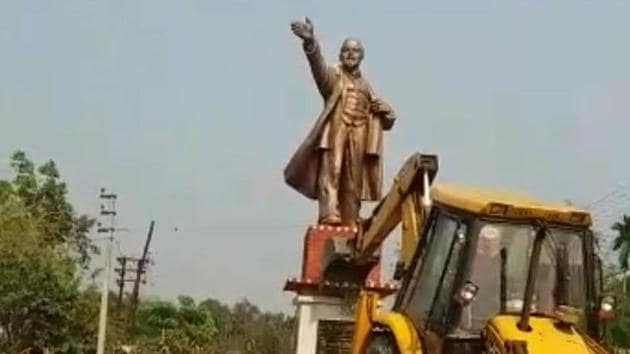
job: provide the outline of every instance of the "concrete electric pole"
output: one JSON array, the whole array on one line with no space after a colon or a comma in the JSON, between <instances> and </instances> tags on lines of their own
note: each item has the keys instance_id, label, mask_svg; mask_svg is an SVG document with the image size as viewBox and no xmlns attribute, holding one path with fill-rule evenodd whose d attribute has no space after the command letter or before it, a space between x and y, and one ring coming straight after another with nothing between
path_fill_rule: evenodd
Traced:
<instances>
[{"instance_id":1,"label":"concrete electric pole","mask_svg":"<svg viewBox=\"0 0 630 354\"><path fill-rule=\"evenodd\" d=\"M99 321L97 348L97 354L104 354L107 322L109 286L111 276L112 260L111 261L115 229L115 218L116 214L115 207L117 195L115 194L106 194L104 188L101 189L100 199L104 201L110 201L109 209L106 209L105 205L101 204L101 210L100 214L103 216L109 216L109 227L98 227L98 233L109 233L109 237L107 238L107 242L105 257L105 272L103 280Z\"/></svg>"}]
</instances>

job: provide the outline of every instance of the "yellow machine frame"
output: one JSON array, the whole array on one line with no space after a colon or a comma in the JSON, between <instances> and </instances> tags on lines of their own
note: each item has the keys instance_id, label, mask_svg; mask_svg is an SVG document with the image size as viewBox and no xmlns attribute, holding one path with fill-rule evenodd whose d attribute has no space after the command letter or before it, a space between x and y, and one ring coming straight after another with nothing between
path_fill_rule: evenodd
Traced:
<instances>
[{"instance_id":1,"label":"yellow machine frame","mask_svg":"<svg viewBox=\"0 0 630 354\"><path fill-rule=\"evenodd\" d=\"M437 182L428 188L437 171L437 156L416 154L409 158L397 176L389 192L376 208L356 243L354 258L357 263L364 261L380 246L398 224L402 224L402 236L400 260L401 273L408 271L420 240L422 227L430 205L421 205L422 196L430 195L432 204L447 209L480 217L512 221L534 220L586 229L590 227L592 220L588 211L569 206L543 202L531 197L505 191L479 189ZM531 318L531 324L537 331L528 333L517 331L514 322L519 319L512 316L498 316L489 320L485 335L497 349L496 353L556 353L569 352L573 354L584 353L607 353L603 346L583 333L569 332L562 334L551 330L552 321L544 318ZM364 354L370 338L374 333L385 330L392 336L400 354L413 354L422 353L422 347L431 342L432 338L421 338L413 324L404 314L379 310L379 295L369 291L362 291L356 304L355 328L351 353Z\"/></svg>"}]
</instances>

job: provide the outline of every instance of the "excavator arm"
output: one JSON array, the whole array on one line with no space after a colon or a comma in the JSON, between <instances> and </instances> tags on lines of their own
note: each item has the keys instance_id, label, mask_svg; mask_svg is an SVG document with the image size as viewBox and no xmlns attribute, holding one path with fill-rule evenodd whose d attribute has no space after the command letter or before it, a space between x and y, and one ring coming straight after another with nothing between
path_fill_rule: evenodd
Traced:
<instances>
[{"instance_id":1,"label":"excavator arm","mask_svg":"<svg viewBox=\"0 0 630 354\"><path fill-rule=\"evenodd\" d=\"M402 222L403 229L400 266L404 269L408 266L418 241L420 228L424 215L431 204L429 189L437 173L438 167L437 156L414 153L405 163L395 178L390 190L379 203L370 217L363 222L354 238L340 237L334 237L327 242L322 257L322 266L324 278L332 278L336 281L343 281L361 285L372 268L379 260L378 253L383 243L396 227Z\"/></svg>"},{"instance_id":2,"label":"excavator arm","mask_svg":"<svg viewBox=\"0 0 630 354\"><path fill-rule=\"evenodd\" d=\"M381 201L364 225L364 229L359 234L354 245L354 251L349 261L357 267L370 262L374 254L397 226L402 222L402 241L400 258L396 273L404 273L410 265L413 254L420 239L421 227L431 205L430 188L438 169L437 156L414 154L406 162L398 173L390 190ZM393 341L401 354L416 353L419 349L419 342L415 329L402 314L378 312L379 294L369 290L361 290L355 310L355 319L351 353L356 354L365 353L369 342L374 344L381 340Z\"/></svg>"},{"instance_id":3,"label":"excavator arm","mask_svg":"<svg viewBox=\"0 0 630 354\"><path fill-rule=\"evenodd\" d=\"M418 238L419 226L425 211L431 207L429 188L437 173L438 167L437 155L424 155L416 153L407 160L395 178L389 191L374 210L371 217L367 219L362 230L357 239L354 258L356 262L360 264L367 261L379 248L399 223L403 222L402 257L404 261L408 261L414 249Z\"/></svg>"}]
</instances>

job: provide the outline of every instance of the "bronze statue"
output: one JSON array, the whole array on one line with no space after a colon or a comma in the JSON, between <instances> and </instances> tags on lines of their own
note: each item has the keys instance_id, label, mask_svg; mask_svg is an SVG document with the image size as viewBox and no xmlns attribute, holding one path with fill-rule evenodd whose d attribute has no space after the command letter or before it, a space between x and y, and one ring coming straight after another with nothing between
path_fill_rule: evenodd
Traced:
<instances>
[{"instance_id":1,"label":"bronze statue","mask_svg":"<svg viewBox=\"0 0 630 354\"><path fill-rule=\"evenodd\" d=\"M303 41L303 49L310 65L313 77L318 89L324 100L324 106L312 129L290 160L284 171L285 180L289 185L308 198L319 200L319 224L356 226L359 216L361 200L374 201L381 198L383 167L382 159L383 145L383 131L391 129L396 118L391 107L376 95L368 82L360 71L360 64L364 57L364 49L359 39L349 38L343 42L339 55L340 65L329 67L322 56L319 44L315 37L311 21L307 17L304 22L292 22L291 27L293 33Z\"/></svg>"}]
</instances>

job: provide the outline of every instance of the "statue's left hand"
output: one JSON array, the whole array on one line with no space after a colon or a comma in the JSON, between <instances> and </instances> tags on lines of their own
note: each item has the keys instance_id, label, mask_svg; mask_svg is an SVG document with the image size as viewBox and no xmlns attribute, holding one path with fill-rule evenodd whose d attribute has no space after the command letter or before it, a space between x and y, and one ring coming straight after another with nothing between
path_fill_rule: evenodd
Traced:
<instances>
[{"instance_id":1,"label":"statue's left hand","mask_svg":"<svg viewBox=\"0 0 630 354\"><path fill-rule=\"evenodd\" d=\"M371 109L373 113L380 114L387 114L393 111L392 110L392 109L387 103L380 99L376 99L372 101L371 105Z\"/></svg>"},{"instance_id":2,"label":"statue's left hand","mask_svg":"<svg viewBox=\"0 0 630 354\"><path fill-rule=\"evenodd\" d=\"M391 106L381 99L377 98L372 101L371 106L371 111L381 120L382 126L384 130L390 130L393 126L394 122L396 119L395 114Z\"/></svg>"}]
</instances>

